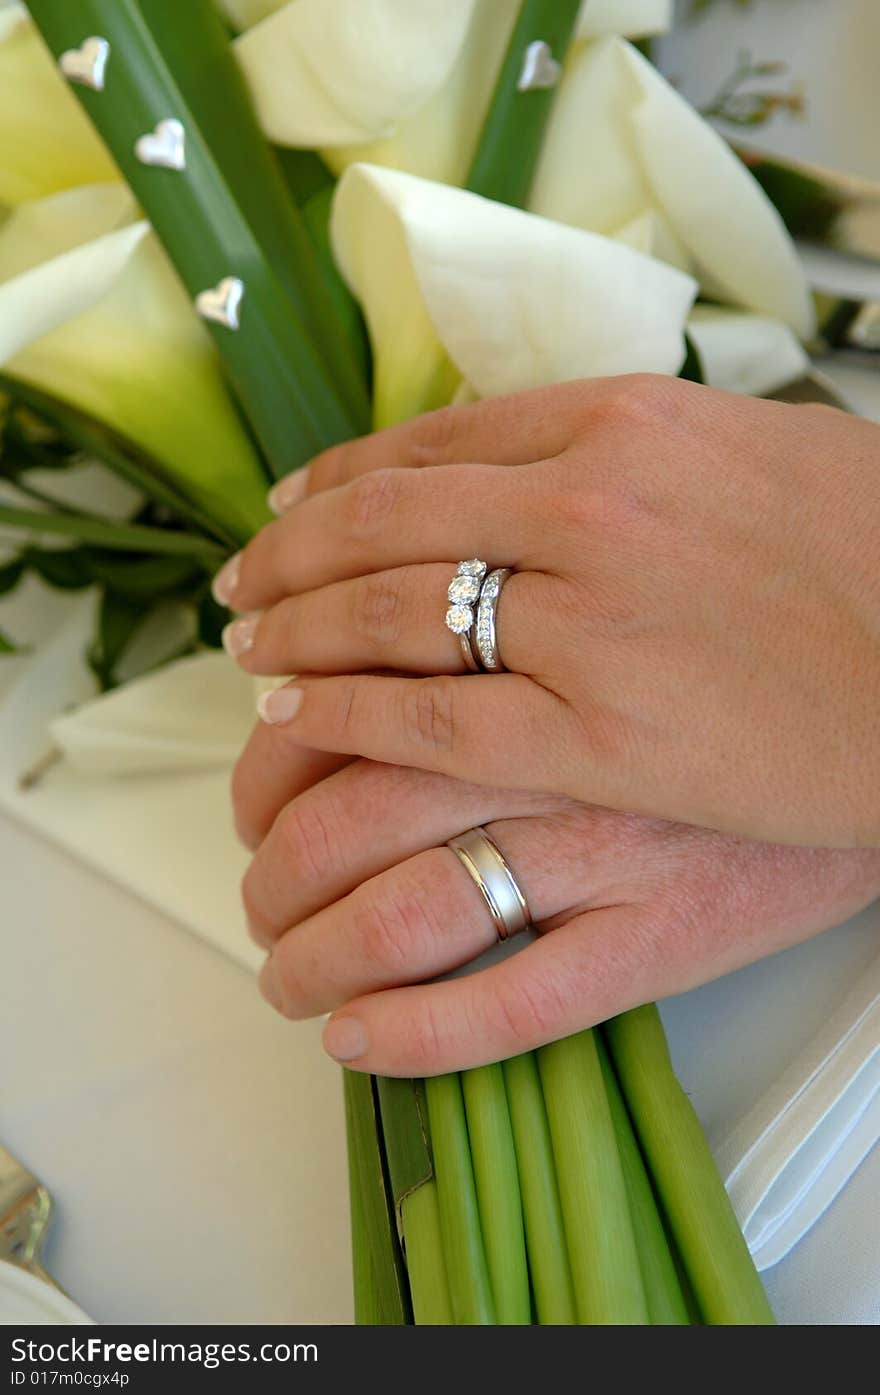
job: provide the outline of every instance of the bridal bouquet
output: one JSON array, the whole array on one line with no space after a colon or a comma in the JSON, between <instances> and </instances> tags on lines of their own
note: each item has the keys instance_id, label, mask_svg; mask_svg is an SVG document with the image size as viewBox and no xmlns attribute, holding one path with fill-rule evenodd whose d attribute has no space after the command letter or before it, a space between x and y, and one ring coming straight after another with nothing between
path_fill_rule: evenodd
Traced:
<instances>
[{"instance_id":1,"label":"bridal bouquet","mask_svg":"<svg viewBox=\"0 0 880 1395\"><path fill-rule=\"evenodd\" d=\"M118 683L134 639L173 608L179 622L161 658L216 644L226 614L210 599L209 580L225 557L268 519L268 487L330 444L442 405L573 378L643 371L689 377L740 392L767 393L804 374L814 314L798 261L779 215L738 158L650 64L644 40L669 26L671 0L186 0L7 0L0 4L0 207L1 525L12 544L0 573L6 591L30 570L61 586L98 586L102 603L90 660L103 687ZM773 1318L696 1117L674 1078L657 1010L649 1006L515 1060L422 1082L345 1074L357 1319L385 1323L763 1323ZM86 458L131 486L84 506L74 491L52 486Z\"/></svg>"}]
</instances>

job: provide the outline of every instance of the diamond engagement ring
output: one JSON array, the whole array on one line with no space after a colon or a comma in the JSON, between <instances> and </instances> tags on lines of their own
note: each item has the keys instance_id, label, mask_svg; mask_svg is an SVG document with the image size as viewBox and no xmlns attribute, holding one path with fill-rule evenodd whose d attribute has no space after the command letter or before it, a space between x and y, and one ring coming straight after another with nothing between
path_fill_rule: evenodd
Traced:
<instances>
[{"instance_id":1,"label":"diamond engagement ring","mask_svg":"<svg viewBox=\"0 0 880 1395\"><path fill-rule=\"evenodd\" d=\"M475 607L479 601L481 586L487 570L487 564L477 558L460 562L455 576L449 585L447 595L450 603L445 619L446 626L458 636L464 661L470 671L479 672L479 666L472 649L471 634L475 621Z\"/></svg>"},{"instance_id":2,"label":"diamond engagement ring","mask_svg":"<svg viewBox=\"0 0 880 1395\"><path fill-rule=\"evenodd\" d=\"M484 827L477 827L449 840L447 844L463 864L485 900L499 939L504 940L530 927L532 922L527 902L506 859L492 837Z\"/></svg>"}]
</instances>

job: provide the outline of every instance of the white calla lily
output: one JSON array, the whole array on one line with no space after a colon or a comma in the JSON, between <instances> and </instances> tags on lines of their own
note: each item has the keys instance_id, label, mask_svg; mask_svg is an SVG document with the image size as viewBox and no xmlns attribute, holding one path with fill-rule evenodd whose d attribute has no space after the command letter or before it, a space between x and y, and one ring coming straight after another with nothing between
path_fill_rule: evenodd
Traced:
<instances>
[{"instance_id":1,"label":"white calla lily","mask_svg":"<svg viewBox=\"0 0 880 1395\"><path fill-rule=\"evenodd\" d=\"M756 395L768 394L809 373L810 361L801 344L788 326L780 321L715 305L701 304L694 307L688 323L688 333L698 351L705 381L710 385L730 391Z\"/></svg>"},{"instance_id":2,"label":"white calla lily","mask_svg":"<svg viewBox=\"0 0 880 1395\"><path fill-rule=\"evenodd\" d=\"M518 0L370 0L292 0L284 5L265 0L234 0L241 20L246 2L270 15L239 36L235 48L252 91L264 131L279 144L320 149L329 166L339 172L353 162L384 164L448 183L462 184L471 161L495 82L519 8ZM659 32L670 24L671 0L585 0L576 33L581 39L611 32L638 35Z\"/></svg>"},{"instance_id":3,"label":"white calla lily","mask_svg":"<svg viewBox=\"0 0 880 1395\"><path fill-rule=\"evenodd\" d=\"M351 167L340 181L331 222L334 247L341 270L364 307L375 354L377 423L384 424L448 400L458 374L478 396L488 396L575 378L638 371L676 374L684 358L683 329L697 288L692 278L623 244L478 197L473 194L385 168L360 165Z\"/></svg>"},{"instance_id":4,"label":"white calla lily","mask_svg":"<svg viewBox=\"0 0 880 1395\"><path fill-rule=\"evenodd\" d=\"M695 274L711 296L787 323L804 339L813 329L812 305L803 272L790 238L775 208L725 142L632 46L614 37L576 49L567 65L532 187L529 206L548 217L613 236L623 235L649 213L654 221L657 255L664 255L670 246L685 251Z\"/></svg>"},{"instance_id":5,"label":"white calla lily","mask_svg":"<svg viewBox=\"0 0 880 1395\"><path fill-rule=\"evenodd\" d=\"M550 120L528 205L546 217L619 239L694 274L710 296L787 323L804 339L813 329L812 302L793 245L776 210L721 137L633 47L617 36L573 44ZM236 41L266 131L280 143L317 147L337 172L355 161L401 169L453 185L464 181L517 10L516 0L456 0L440 7L431 0L374 0L369 9L370 23L356 22L357 0L293 0ZM588 0L580 19L580 35L663 28L669 23L669 5L650 0Z\"/></svg>"},{"instance_id":6,"label":"white calla lily","mask_svg":"<svg viewBox=\"0 0 880 1395\"><path fill-rule=\"evenodd\" d=\"M118 183L68 190L15 208L0 229L0 361L4 371L80 408L134 441L166 467L181 489L239 535L247 535L266 521L265 477L226 390L213 345L147 222L134 221L135 205L126 187Z\"/></svg>"},{"instance_id":7,"label":"white calla lily","mask_svg":"<svg viewBox=\"0 0 880 1395\"><path fill-rule=\"evenodd\" d=\"M65 81L61 77L49 51L23 5L15 3L0 9L0 147L3 153L0 163L0 204L12 205L78 185L119 179L118 169Z\"/></svg>"}]
</instances>

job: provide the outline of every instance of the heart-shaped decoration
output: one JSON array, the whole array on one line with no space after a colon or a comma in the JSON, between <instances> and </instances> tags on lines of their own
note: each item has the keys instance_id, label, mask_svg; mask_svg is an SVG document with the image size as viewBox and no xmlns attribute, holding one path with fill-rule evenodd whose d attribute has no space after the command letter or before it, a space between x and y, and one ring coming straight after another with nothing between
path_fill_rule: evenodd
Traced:
<instances>
[{"instance_id":1,"label":"heart-shaped decoration","mask_svg":"<svg viewBox=\"0 0 880 1395\"><path fill-rule=\"evenodd\" d=\"M85 39L79 48L65 51L58 60L61 71L68 80L100 92L104 90L105 72L110 53L110 44L106 39L96 36L92 36Z\"/></svg>"},{"instance_id":2,"label":"heart-shaped decoration","mask_svg":"<svg viewBox=\"0 0 880 1395\"><path fill-rule=\"evenodd\" d=\"M139 137L135 144L135 153L138 160L145 165L162 167L179 171L184 170L186 165L185 150L185 128L179 120L172 118L160 120L154 130Z\"/></svg>"},{"instance_id":3,"label":"heart-shaped decoration","mask_svg":"<svg viewBox=\"0 0 880 1395\"><path fill-rule=\"evenodd\" d=\"M525 51L522 68L517 83L517 90L522 91L549 89L555 86L561 74L561 66L553 57L551 48L545 41L537 40L529 44Z\"/></svg>"},{"instance_id":4,"label":"heart-shaped decoration","mask_svg":"<svg viewBox=\"0 0 880 1395\"><path fill-rule=\"evenodd\" d=\"M196 308L202 318L216 322L234 330L239 328L239 311L245 288L243 283L238 277L224 277L215 288L206 289L197 295L195 301Z\"/></svg>"}]
</instances>

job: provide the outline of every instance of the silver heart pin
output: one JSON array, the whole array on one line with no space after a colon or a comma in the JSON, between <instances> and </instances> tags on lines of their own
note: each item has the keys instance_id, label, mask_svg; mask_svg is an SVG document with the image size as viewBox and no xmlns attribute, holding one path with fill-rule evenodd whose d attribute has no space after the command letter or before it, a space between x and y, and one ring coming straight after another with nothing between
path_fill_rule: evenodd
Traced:
<instances>
[{"instance_id":1,"label":"silver heart pin","mask_svg":"<svg viewBox=\"0 0 880 1395\"><path fill-rule=\"evenodd\" d=\"M561 66L553 57L551 48L545 41L537 40L528 45L524 53L523 63L517 83L517 90L522 91L549 89L555 87L561 72Z\"/></svg>"},{"instance_id":2,"label":"silver heart pin","mask_svg":"<svg viewBox=\"0 0 880 1395\"><path fill-rule=\"evenodd\" d=\"M216 287L204 290L196 296L195 305L198 312L201 317L221 324L236 331L239 327L239 311L245 288L243 283L238 277L226 277L221 280Z\"/></svg>"},{"instance_id":3,"label":"silver heart pin","mask_svg":"<svg viewBox=\"0 0 880 1395\"><path fill-rule=\"evenodd\" d=\"M153 131L139 137L135 144L135 153L138 160L145 165L162 167L179 171L184 170L186 165L185 148L185 129L179 120L172 118L160 120Z\"/></svg>"},{"instance_id":4,"label":"silver heart pin","mask_svg":"<svg viewBox=\"0 0 880 1395\"><path fill-rule=\"evenodd\" d=\"M104 91L105 72L110 53L110 44L106 39L96 36L92 36L85 39L79 48L63 52L58 61L60 70L69 81L88 87L99 92Z\"/></svg>"}]
</instances>

